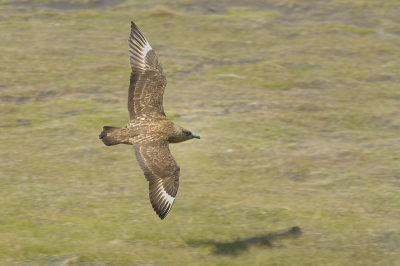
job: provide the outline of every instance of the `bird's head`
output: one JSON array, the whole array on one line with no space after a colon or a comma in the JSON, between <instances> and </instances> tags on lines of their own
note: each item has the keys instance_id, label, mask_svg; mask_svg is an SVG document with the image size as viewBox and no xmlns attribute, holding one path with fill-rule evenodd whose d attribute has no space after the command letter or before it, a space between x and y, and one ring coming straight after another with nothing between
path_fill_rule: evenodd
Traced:
<instances>
[{"instance_id":1,"label":"bird's head","mask_svg":"<svg viewBox=\"0 0 400 266\"><path fill-rule=\"evenodd\" d=\"M192 132L184 128L177 126L175 128L175 136L171 138L169 142L172 143L176 143L181 142L195 138L200 139L200 136L195 134L192 134Z\"/></svg>"},{"instance_id":2,"label":"bird's head","mask_svg":"<svg viewBox=\"0 0 400 266\"><path fill-rule=\"evenodd\" d=\"M195 138L200 139L200 136L195 134L192 134L192 132L188 130L184 129L183 130L182 132L185 137L186 138L190 139Z\"/></svg>"}]
</instances>

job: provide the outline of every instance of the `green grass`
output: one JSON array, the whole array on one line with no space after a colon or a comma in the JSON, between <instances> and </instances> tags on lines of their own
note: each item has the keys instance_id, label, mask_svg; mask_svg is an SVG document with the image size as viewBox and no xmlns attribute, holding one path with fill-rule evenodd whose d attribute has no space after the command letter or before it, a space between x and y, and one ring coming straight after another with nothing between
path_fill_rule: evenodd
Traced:
<instances>
[{"instance_id":1,"label":"green grass","mask_svg":"<svg viewBox=\"0 0 400 266\"><path fill-rule=\"evenodd\" d=\"M59 11L39 8L25 9L8 1L0 1L0 125L1 129L0 142L0 265L267 265L397 265L400 260L400 197L398 191L400 183L400 107L399 64L400 42L397 1L312 1L269 1L270 9L243 5L240 1L230 6L218 5L212 10L205 4L192 1L172 1L140 3L127 1L111 8ZM164 106L168 118L203 138L172 146L171 150L181 169L179 194L168 217L163 222L154 214L148 199L147 183L136 161L132 147L125 145L106 147L97 137L103 126L125 126L128 118L126 100L130 69L126 42L132 20L141 28L162 62L168 83L164 98ZM74 1L90 5L93 1ZM300 227L303 234L291 228Z\"/></svg>"}]
</instances>

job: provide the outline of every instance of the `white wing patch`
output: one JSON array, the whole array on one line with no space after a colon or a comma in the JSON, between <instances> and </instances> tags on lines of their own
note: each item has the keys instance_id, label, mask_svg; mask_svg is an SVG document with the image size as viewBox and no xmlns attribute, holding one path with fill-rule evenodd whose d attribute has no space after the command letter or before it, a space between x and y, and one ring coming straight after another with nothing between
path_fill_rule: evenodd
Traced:
<instances>
[{"instance_id":1,"label":"white wing patch","mask_svg":"<svg viewBox=\"0 0 400 266\"><path fill-rule=\"evenodd\" d=\"M143 59L144 59L149 51L153 49L152 48L150 45L147 41L146 39L146 44L143 51Z\"/></svg>"},{"instance_id":2,"label":"white wing patch","mask_svg":"<svg viewBox=\"0 0 400 266\"><path fill-rule=\"evenodd\" d=\"M152 50L152 48L148 42L147 43L147 39L146 42L145 47L141 48L143 49L139 55L140 56L142 60L141 61L141 66L144 68L146 68L145 59L148 52Z\"/></svg>"},{"instance_id":3,"label":"white wing patch","mask_svg":"<svg viewBox=\"0 0 400 266\"><path fill-rule=\"evenodd\" d=\"M132 22L132 28L130 37L131 38L127 41L130 42L132 46L130 49L130 53L139 60L135 61L144 69L146 69L146 61L145 59L148 52L152 50L152 48L147 40L137 27Z\"/></svg>"},{"instance_id":4,"label":"white wing patch","mask_svg":"<svg viewBox=\"0 0 400 266\"><path fill-rule=\"evenodd\" d=\"M174 197L170 196L165 190L162 183L162 180L159 180L157 184L157 187L160 192L161 190L161 195L159 196L163 201L167 201L168 203L168 208L172 205L174 201Z\"/></svg>"}]
</instances>

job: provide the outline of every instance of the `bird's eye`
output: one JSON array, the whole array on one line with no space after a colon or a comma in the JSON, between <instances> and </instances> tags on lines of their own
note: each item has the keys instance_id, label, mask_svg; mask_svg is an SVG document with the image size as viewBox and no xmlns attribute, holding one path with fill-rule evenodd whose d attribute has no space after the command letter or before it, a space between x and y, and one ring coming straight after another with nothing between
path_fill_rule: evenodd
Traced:
<instances>
[{"instance_id":1,"label":"bird's eye","mask_svg":"<svg viewBox=\"0 0 400 266\"><path fill-rule=\"evenodd\" d=\"M188 136L191 135L191 132L186 131L185 133L187 137Z\"/></svg>"}]
</instances>

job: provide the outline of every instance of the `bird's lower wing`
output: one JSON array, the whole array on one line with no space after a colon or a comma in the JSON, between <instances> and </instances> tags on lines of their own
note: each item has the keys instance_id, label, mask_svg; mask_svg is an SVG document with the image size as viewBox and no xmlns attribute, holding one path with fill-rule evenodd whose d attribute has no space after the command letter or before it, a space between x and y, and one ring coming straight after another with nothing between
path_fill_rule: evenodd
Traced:
<instances>
[{"instance_id":1,"label":"bird's lower wing","mask_svg":"<svg viewBox=\"0 0 400 266\"><path fill-rule=\"evenodd\" d=\"M180 168L170 153L168 140L157 140L157 141L138 143L133 145L134 147L136 158L149 184L149 193L150 201L155 211L160 218L163 219L167 216L172 206L179 187L179 180Z\"/></svg>"}]
</instances>

